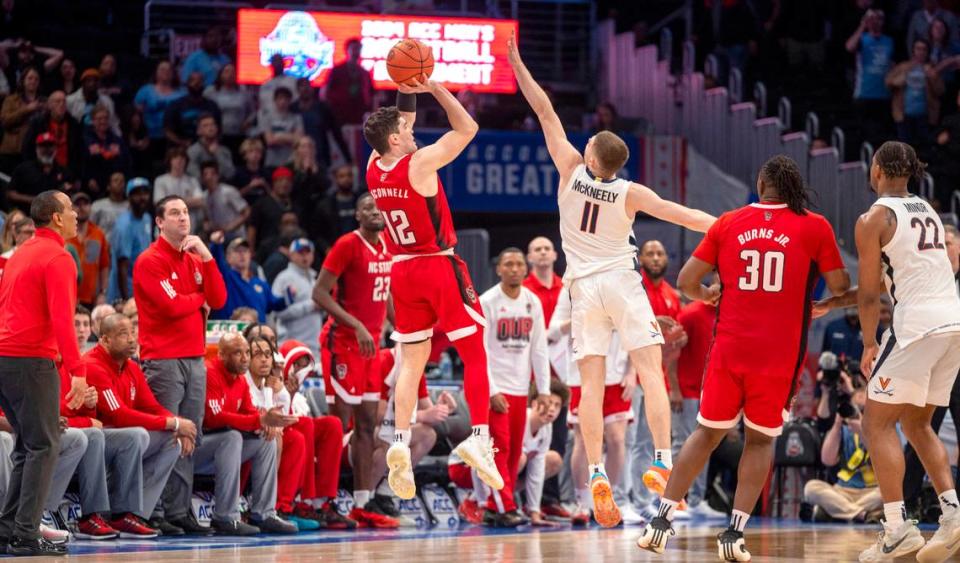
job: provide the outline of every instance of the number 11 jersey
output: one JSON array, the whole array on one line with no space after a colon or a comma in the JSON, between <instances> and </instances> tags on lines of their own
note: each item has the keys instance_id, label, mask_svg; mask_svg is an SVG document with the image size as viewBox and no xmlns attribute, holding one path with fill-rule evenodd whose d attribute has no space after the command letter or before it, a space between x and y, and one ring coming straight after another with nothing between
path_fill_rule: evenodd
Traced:
<instances>
[{"instance_id":1,"label":"number 11 jersey","mask_svg":"<svg viewBox=\"0 0 960 563\"><path fill-rule=\"evenodd\" d=\"M810 212L800 216L783 204L760 204L756 203L723 214L709 230L692 256L716 266L722 288L715 329L715 338L709 360L712 369L721 369L739 373L767 373L793 379L806 352L806 336L810 319L812 291L820 273L844 268L832 227L823 216Z\"/></svg>"}]
</instances>

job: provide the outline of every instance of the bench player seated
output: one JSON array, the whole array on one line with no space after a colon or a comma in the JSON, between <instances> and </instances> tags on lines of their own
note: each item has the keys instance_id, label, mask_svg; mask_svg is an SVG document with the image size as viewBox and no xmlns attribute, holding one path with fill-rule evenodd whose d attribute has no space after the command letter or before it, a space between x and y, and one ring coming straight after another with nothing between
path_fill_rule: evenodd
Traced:
<instances>
[{"instance_id":1,"label":"bench player seated","mask_svg":"<svg viewBox=\"0 0 960 563\"><path fill-rule=\"evenodd\" d=\"M553 526L552 522L546 519L540 508L544 481L559 474L563 464L562 456L557 452L549 449L552 438L552 425L559 415L561 409L568 403L570 391L566 385L553 377L550 381L550 393L546 399L541 398L535 387L530 390L521 453L518 464L518 489L520 482L526 496L524 512L529 516L531 525L540 526ZM471 523L478 524L482 522L489 525L496 525L496 518L492 511L482 511L480 505L489 501L490 489L473 477L471 468L452 455L447 471L452 482L459 487L475 491L460 504L459 511L462 518Z\"/></svg>"},{"instance_id":2,"label":"bench player seated","mask_svg":"<svg viewBox=\"0 0 960 563\"><path fill-rule=\"evenodd\" d=\"M299 489L300 501L294 505L293 514L298 518L316 519L324 529L352 529L357 527L357 522L340 514L332 504L337 494L343 438L343 429L340 419L334 416L312 416L309 404L301 390L306 377L318 377L315 358L309 348L299 341L287 340L280 345L280 353L283 358L283 370L284 386L291 397L288 414L297 418L297 422L290 427L303 435L306 463Z\"/></svg>"}]
</instances>

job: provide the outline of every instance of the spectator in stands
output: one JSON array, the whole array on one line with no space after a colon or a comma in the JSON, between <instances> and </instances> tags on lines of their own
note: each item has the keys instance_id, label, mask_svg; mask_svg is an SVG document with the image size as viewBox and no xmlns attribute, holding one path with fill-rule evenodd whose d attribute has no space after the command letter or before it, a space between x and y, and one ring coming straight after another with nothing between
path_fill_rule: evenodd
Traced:
<instances>
[{"instance_id":1,"label":"spectator in stands","mask_svg":"<svg viewBox=\"0 0 960 563\"><path fill-rule=\"evenodd\" d=\"M846 41L845 50L856 55L855 81L853 99L866 140L878 146L877 142L882 141L890 132L890 91L885 83L885 79L893 64L894 45L892 38L883 34L884 15L881 10L868 10L862 18L858 27Z\"/></svg>"},{"instance_id":2,"label":"spectator in stands","mask_svg":"<svg viewBox=\"0 0 960 563\"><path fill-rule=\"evenodd\" d=\"M7 187L5 197L8 206L16 207L25 212L29 211L30 204L35 196L50 189L58 189L67 192L73 191L73 176L69 170L56 163L56 139L49 133L41 133L35 140L35 159L31 159L21 163L14 169Z\"/></svg>"},{"instance_id":3,"label":"spectator in stands","mask_svg":"<svg viewBox=\"0 0 960 563\"><path fill-rule=\"evenodd\" d=\"M101 304L94 307L91 313L91 329L94 341L98 340L100 333L100 327L103 319L110 315L118 312L113 305L107 304Z\"/></svg>"},{"instance_id":4,"label":"spectator in stands","mask_svg":"<svg viewBox=\"0 0 960 563\"><path fill-rule=\"evenodd\" d=\"M49 133L53 137L56 147L55 160L58 165L69 170L75 178L78 174L82 160L83 142L83 135L82 126L66 111L66 98L63 91L53 91L47 99L46 109L31 119L24 139L22 153L25 160L33 159L36 152L36 139L43 133Z\"/></svg>"},{"instance_id":5,"label":"spectator in stands","mask_svg":"<svg viewBox=\"0 0 960 563\"><path fill-rule=\"evenodd\" d=\"M137 346L136 332L130 319L122 314L112 314L102 321L102 337L97 345L83 356L90 383L100 395L96 404L97 416L109 429L136 429L143 469L142 501L130 509L139 526L157 530L156 521L145 525L143 519L150 518L179 455L191 455L194 450L197 430L193 422L188 419L175 416L157 402L139 366L132 358ZM124 528L122 521L110 525L116 528ZM115 513L119 507L111 506ZM130 489L138 492L139 486Z\"/></svg>"},{"instance_id":6,"label":"spectator in stands","mask_svg":"<svg viewBox=\"0 0 960 563\"><path fill-rule=\"evenodd\" d=\"M940 97L943 92L943 81L929 62L929 45L925 39L918 39L913 44L911 59L895 66L886 77L886 84L893 91L892 106L892 115L897 127L898 140L914 145L928 143L930 126L934 126L939 122L940 110Z\"/></svg>"},{"instance_id":7,"label":"spectator in stands","mask_svg":"<svg viewBox=\"0 0 960 563\"><path fill-rule=\"evenodd\" d=\"M301 391L306 377L317 377L316 362L308 347L296 340L286 340L279 349L283 359L283 372L284 384L291 397L289 413L299 419L291 428L303 434L308 465L300 485L301 502L296 503L292 514L297 517L317 520L324 529L344 529L356 527L356 522L339 514L332 503L336 499L343 439L343 428L339 419L334 416L313 416L308 401Z\"/></svg>"},{"instance_id":8,"label":"spectator in stands","mask_svg":"<svg viewBox=\"0 0 960 563\"><path fill-rule=\"evenodd\" d=\"M218 164L214 161L202 162L200 179L202 187L206 192L207 232L224 231L226 237L244 236L243 227L250 215L250 208L237 189L230 185L221 183Z\"/></svg>"},{"instance_id":9,"label":"spectator in stands","mask_svg":"<svg viewBox=\"0 0 960 563\"><path fill-rule=\"evenodd\" d=\"M294 203L291 197L291 192L293 184L293 173L289 168L281 166L275 169L272 175L272 186L267 195L261 198L251 207L246 236L251 247L259 250L262 243L274 237L279 233L282 215L286 212L294 211Z\"/></svg>"},{"instance_id":10,"label":"spectator in stands","mask_svg":"<svg viewBox=\"0 0 960 563\"><path fill-rule=\"evenodd\" d=\"M261 262L266 278L272 285L278 275L285 270L290 262L290 247L294 241L304 237L304 232L298 227L292 226L282 228L277 247Z\"/></svg>"},{"instance_id":11,"label":"spectator in stands","mask_svg":"<svg viewBox=\"0 0 960 563\"><path fill-rule=\"evenodd\" d=\"M129 151L122 138L110 128L110 110L100 105L92 110L90 117L92 121L92 126L86 130L83 141L84 145L81 178L83 188L95 197L100 196L105 190L111 175L116 172L129 173L131 164Z\"/></svg>"},{"instance_id":12,"label":"spectator in stands","mask_svg":"<svg viewBox=\"0 0 960 563\"><path fill-rule=\"evenodd\" d=\"M830 517L843 520L863 522L869 518L875 520L882 514L883 503L861 429L861 415L866 399L866 389L858 388L852 392L850 412L845 413L831 412L829 393L822 393L817 415L821 419L833 418L833 423L823 439L821 450L821 461L826 467L836 468L836 483L832 485L827 482L815 479L808 481L804 487L804 501L815 505Z\"/></svg>"},{"instance_id":13,"label":"spectator in stands","mask_svg":"<svg viewBox=\"0 0 960 563\"><path fill-rule=\"evenodd\" d=\"M172 65L169 61L162 61L157 64L151 83L146 84L139 89L134 99L134 103L143 113L149 136L154 145L155 157L163 154L165 143L164 117L167 109L175 101L185 95L185 91L179 87Z\"/></svg>"},{"instance_id":14,"label":"spectator in stands","mask_svg":"<svg viewBox=\"0 0 960 563\"><path fill-rule=\"evenodd\" d=\"M90 309L80 304L75 307L74 318L74 326L77 337L77 343L81 353L85 353L97 343L91 342L90 338L92 334L92 327L91 329L92 319Z\"/></svg>"},{"instance_id":15,"label":"spectator in stands","mask_svg":"<svg viewBox=\"0 0 960 563\"><path fill-rule=\"evenodd\" d=\"M219 231L211 235L211 251L223 276L227 290L227 299L223 308L211 312L210 319L230 319L237 308L251 308L256 312L258 322L266 322L266 314L284 307L283 300L273 295L269 283L258 275L255 267L252 263L251 246L245 237L235 237L225 244L224 233Z\"/></svg>"},{"instance_id":16,"label":"spectator in stands","mask_svg":"<svg viewBox=\"0 0 960 563\"><path fill-rule=\"evenodd\" d=\"M204 422L205 436L195 452L197 474L214 474L216 503L210 526L221 535L253 535L259 533L297 533L297 526L276 516L278 470L278 441L282 441L282 429L297 422L296 417L283 414L282 409L276 407L259 412L254 406L245 374L250 367L252 352L272 358L276 349L262 338L252 338L250 346L238 333L227 333L220 339L218 357L207 363L207 381ZM251 465L250 525L240 520L241 464L250 461Z\"/></svg>"},{"instance_id":17,"label":"spectator in stands","mask_svg":"<svg viewBox=\"0 0 960 563\"><path fill-rule=\"evenodd\" d=\"M131 100L131 86L128 81L123 78L118 74L117 65L117 59L115 55L111 53L107 53L102 58L98 68L100 75L100 79L99 90L100 94L108 97L114 102L114 107L121 108L125 107Z\"/></svg>"},{"instance_id":18,"label":"spectator in stands","mask_svg":"<svg viewBox=\"0 0 960 563\"><path fill-rule=\"evenodd\" d=\"M291 242L289 257L290 263L275 279L272 286L273 293L285 300L286 308L277 314L277 334L280 341L294 339L306 343L315 357L319 357L318 340L323 323L323 314L312 298L312 294L317 278L317 272L311 268L315 258L315 246L309 239L301 238Z\"/></svg>"},{"instance_id":19,"label":"spectator in stands","mask_svg":"<svg viewBox=\"0 0 960 563\"><path fill-rule=\"evenodd\" d=\"M189 163L187 173L196 178L200 176L200 167L202 163L210 161L217 162L220 173L224 178L232 179L235 174L232 154L228 148L220 143L219 136L219 129L216 118L211 114L207 114L197 117L197 140L186 150Z\"/></svg>"},{"instance_id":20,"label":"spectator in stands","mask_svg":"<svg viewBox=\"0 0 960 563\"><path fill-rule=\"evenodd\" d=\"M230 317L230 320L248 324L257 323L259 318L258 312L254 309L250 307L236 307Z\"/></svg>"},{"instance_id":21,"label":"spectator in stands","mask_svg":"<svg viewBox=\"0 0 960 563\"><path fill-rule=\"evenodd\" d=\"M112 100L109 96L101 94L99 90L100 84L100 74L97 69L89 68L84 71L81 76L81 88L66 98L67 106L69 113L86 128L95 128L93 111L99 106L107 110L108 116L108 127L115 134L120 135L119 120Z\"/></svg>"},{"instance_id":22,"label":"spectator in stands","mask_svg":"<svg viewBox=\"0 0 960 563\"><path fill-rule=\"evenodd\" d=\"M0 107L0 122L3 128L3 135L0 141L0 169L9 172L21 161L23 139L27 131L29 120L43 109L43 104L40 94L40 72L35 68L31 67L25 69L18 80L16 92L6 97Z\"/></svg>"},{"instance_id":23,"label":"spectator in stands","mask_svg":"<svg viewBox=\"0 0 960 563\"><path fill-rule=\"evenodd\" d=\"M304 134L313 140L316 160L321 164L324 171L329 170L332 162L328 134L332 135L346 163L352 163L353 159L348 145L342 134L342 128L337 122L329 105L324 101L319 99L318 92L311 85L308 79L302 77L296 81L299 98L292 106L292 111L302 116Z\"/></svg>"},{"instance_id":24,"label":"spectator in stands","mask_svg":"<svg viewBox=\"0 0 960 563\"><path fill-rule=\"evenodd\" d=\"M77 77L77 68L75 63L72 59L64 58L60 64L59 69L59 73L53 78L50 90L52 91L59 90L64 91L65 95L69 95L76 91L79 87L79 81Z\"/></svg>"},{"instance_id":25,"label":"spectator in stands","mask_svg":"<svg viewBox=\"0 0 960 563\"><path fill-rule=\"evenodd\" d=\"M357 228L356 213L356 203L358 196L355 184L354 167L347 165L340 165L333 171L334 186L322 200L320 209L313 221L313 227L319 229L316 236L321 236L330 243L340 236ZM307 195L316 193L322 186L317 184L319 177L319 173L311 173L309 167L297 172L297 177L295 181L295 193Z\"/></svg>"},{"instance_id":26,"label":"spectator in stands","mask_svg":"<svg viewBox=\"0 0 960 563\"><path fill-rule=\"evenodd\" d=\"M246 201L252 205L269 190L269 175L263 165L264 146L262 142L255 138L249 138L242 141L239 150L244 163L236 170L236 174L233 180Z\"/></svg>"},{"instance_id":27,"label":"spectator in stands","mask_svg":"<svg viewBox=\"0 0 960 563\"><path fill-rule=\"evenodd\" d=\"M618 133L620 132L620 126L618 122L618 114L614 105L609 102L602 102L595 108L594 123L594 132L607 131Z\"/></svg>"},{"instance_id":28,"label":"spectator in stands","mask_svg":"<svg viewBox=\"0 0 960 563\"><path fill-rule=\"evenodd\" d=\"M374 89L370 72L360 64L362 45L359 39L351 39L346 43L347 59L333 67L330 73L325 97L331 107L336 108L336 116L341 125L354 124L360 124L364 114L372 109Z\"/></svg>"},{"instance_id":29,"label":"spectator in stands","mask_svg":"<svg viewBox=\"0 0 960 563\"><path fill-rule=\"evenodd\" d=\"M126 106L123 111L121 122L122 137L127 146L130 154L133 175L153 177L155 173L151 143L142 112L134 106Z\"/></svg>"},{"instance_id":30,"label":"spectator in stands","mask_svg":"<svg viewBox=\"0 0 960 563\"><path fill-rule=\"evenodd\" d=\"M126 300L133 297L134 286L133 281L134 265L140 255L150 246L153 230L153 219L148 211L150 207L150 182L144 178L138 177L127 181L126 192L129 208L118 217L110 235L111 263L110 280L107 297L110 302L120 299Z\"/></svg>"},{"instance_id":31,"label":"spectator in stands","mask_svg":"<svg viewBox=\"0 0 960 563\"><path fill-rule=\"evenodd\" d=\"M778 32L783 38L789 66L807 72L815 72L822 71L826 57L826 23L830 10L830 3L826 0L780 0L780 6L777 22Z\"/></svg>"},{"instance_id":32,"label":"spectator in stands","mask_svg":"<svg viewBox=\"0 0 960 563\"><path fill-rule=\"evenodd\" d=\"M126 198L127 183L123 172L116 172L110 175L109 182L107 186L107 196L97 199L93 202L90 220L101 228L109 238L118 217L129 209L129 203Z\"/></svg>"},{"instance_id":33,"label":"spectator in stands","mask_svg":"<svg viewBox=\"0 0 960 563\"><path fill-rule=\"evenodd\" d=\"M929 38L930 27L935 20L940 19L947 27L949 39L952 42L960 40L958 33L958 24L956 16L951 12L941 8L939 0L923 0L921 8L912 14L906 36L906 46L908 51L913 51L916 40Z\"/></svg>"},{"instance_id":34,"label":"spectator in stands","mask_svg":"<svg viewBox=\"0 0 960 563\"><path fill-rule=\"evenodd\" d=\"M295 205L293 209L285 211L280 215L278 228L273 236L258 240L258 244L254 256L257 264L263 265L281 244L282 233L286 232L290 230L300 231L300 222ZM301 234L292 238L299 238Z\"/></svg>"},{"instance_id":35,"label":"spectator in stands","mask_svg":"<svg viewBox=\"0 0 960 563\"><path fill-rule=\"evenodd\" d=\"M217 26L210 28L204 33L200 48L188 55L183 64L181 71L181 78L185 83L193 72L199 72L203 78L205 87L213 84L221 70L230 63L230 58L225 54L221 52L221 48L223 37L223 31Z\"/></svg>"},{"instance_id":36,"label":"spectator in stands","mask_svg":"<svg viewBox=\"0 0 960 563\"><path fill-rule=\"evenodd\" d=\"M196 140L197 136L199 118L206 114L213 115L219 127L221 116L219 108L216 103L204 97L203 93L205 86L203 76L200 72L192 72L186 81L186 95L178 97L168 105L163 117L163 125L168 143L172 146L180 146L187 148Z\"/></svg>"},{"instance_id":37,"label":"spectator in stands","mask_svg":"<svg viewBox=\"0 0 960 563\"><path fill-rule=\"evenodd\" d=\"M105 298L109 284L109 277L111 265L111 256L110 247L105 234L98 226L90 221L91 211L91 197L84 192L77 192L70 198L77 213L77 233L75 237L66 241L66 245L73 247L80 260L81 279L77 292L78 303L92 309L100 300Z\"/></svg>"},{"instance_id":38,"label":"spectator in stands","mask_svg":"<svg viewBox=\"0 0 960 563\"><path fill-rule=\"evenodd\" d=\"M219 71L213 84L207 87L204 92L205 97L215 102L221 111L224 143L230 149L231 153L236 153L244 139L248 128L252 125L256 115L254 99L247 89L238 85L235 64L225 64Z\"/></svg>"},{"instance_id":39,"label":"spectator in stands","mask_svg":"<svg viewBox=\"0 0 960 563\"><path fill-rule=\"evenodd\" d=\"M3 228L0 232L0 252L4 252L15 246L15 236L13 228L13 224L18 220L26 217L26 214L17 209L12 209L4 218Z\"/></svg>"},{"instance_id":40,"label":"spectator in stands","mask_svg":"<svg viewBox=\"0 0 960 563\"><path fill-rule=\"evenodd\" d=\"M293 153L293 147L296 142L303 134L303 121L300 115L291 112L292 91L280 85L274 92L273 104L267 109L261 109L258 119L259 127L263 133L267 148L264 165L268 168L272 168L286 164L290 159Z\"/></svg>"},{"instance_id":41,"label":"spectator in stands","mask_svg":"<svg viewBox=\"0 0 960 563\"><path fill-rule=\"evenodd\" d=\"M203 191L197 178L186 173L189 160L186 151L181 147L173 147L167 150L164 163L168 172L156 178L153 189L153 199L154 203L169 196L177 196L184 200L190 210L191 222L195 232L202 224L206 203Z\"/></svg>"},{"instance_id":42,"label":"spectator in stands","mask_svg":"<svg viewBox=\"0 0 960 563\"><path fill-rule=\"evenodd\" d=\"M198 237L191 235L190 217L185 201L172 195L156 204L156 224L160 235L134 264L134 294L141 317L139 340L144 371L157 401L174 415L191 420L199 429L204 419L205 387L207 378L204 357L206 347L204 318L208 309L220 309L226 301L226 287L211 253ZM163 493L163 509L156 512L156 525L164 535L178 535L182 532L193 535L208 535L210 530L199 525L192 515L191 504L195 456L179 459ZM207 442L198 430L198 449Z\"/></svg>"},{"instance_id":43,"label":"spectator in stands","mask_svg":"<svg viewBox=\"0 0 960 563\"><path fill-rule=\"evenodd\" d=\"M29 67L34 68L46 75L56 69L63 59L64 55L62 50L51 47L36 46L29 40L20 39L15 41L17 52L11 66L12 76L12 82L18 82Z\"/></svg>"},{"instance_id":44,"label":"spectator in stands","mask_svg":"<svg viewBox=\"0 0 960 563\"><path fill-rule=\"evenodd\" d=\"M831 321L825 328L821 350L831 352L841 359L851 359L859 361L863 351L863 338L857 309L845 309L843 317Z\"/></svg>"},{"instance_id":45,"label":"spectator in stands","mask_svg":"<svg viewBox=\"0 0 960 563\"><path fill-rule=\"evenodd\" d=\"M276 53L270 57L270 63L272 74L272 78L260 85L259 93L259 109L262 111L273 107L273 103L276 89L282 87L288 89L296 102L297 90L296 79L284 73L283 55Z\"/></svg>"}]
</instances>

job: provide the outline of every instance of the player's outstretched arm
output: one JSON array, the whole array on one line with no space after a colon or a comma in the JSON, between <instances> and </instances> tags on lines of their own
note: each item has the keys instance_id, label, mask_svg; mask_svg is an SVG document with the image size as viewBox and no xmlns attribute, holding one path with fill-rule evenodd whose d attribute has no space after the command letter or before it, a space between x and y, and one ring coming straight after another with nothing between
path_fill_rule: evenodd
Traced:
<instances>
[{"instance_id":1,"label":"player's outstretched arm","mask_svg":"<svg viewBox=\"0 0 960 563\"><path fill-rule=\"evenodd\" d=\"M537 116L544 134L548 150L561 178L569 178L575 168L583 162L583 158L579 152L568 140L561 122L544 90L538 85L522 61L517 46L515 35L512 33L508 43L508 58L517 79L519 88Z\"/></svg>"},{"instance_id":2,"label":"player's outstretched arm","mask_svg":"<svg viewBox=\"0 0 960 563\"><path fill-rule=\"evenodd\" d=\"M719 285L707 286L702 285L702 280L712 273L715 268L713 264L699 258L692 256L684 265L678 276L677 283L678 289L690 299L704 302L715 305L719 299L720 295Z\"/></svg>"},{"instance_id":3,"label":"player's outstretched arm","mask_svg":"<svg viewBox=\"0 0 960 563\"><path fill-rule=\"evenodd\" d=\"M880 297L883 290L881 257L882 251L881 239L885 230L891 223L895 226L896 218L892 210L882 206L874 206L858 219L855 229L855 237L859 260L857 298L864 349L861 365L864 374L871 377L873 364L879 348L876 338L881 302Z\"/></svg>"},{"instance_id":4,"label":"player's outstretched arm","mask_svg":"<svg viewBox=\"0 0 960 563\"><path fill-rule=\"evenodd\" d=\"M682 226L694 231L705 233L716 222L716 217L702 211L690 208L662 198L652 190L641 184L631 183L628 193L627 203L628 213L633 214L644 212L661 220Z\"/></svg>"},{"instance_id":5,"label":"player's outstretched arm","mask_svg":"<svg viewBox=\"0 0 960 563\"><path fill-rule=\"evenodd\" d=\"M428 80L423 83L416 83L412 86L399 85L401 92L408 93L418 93L429 92L434 96L446 113L452 129L431 145L416 151L411 159L411 171L415 170L418 174L431 175L458 157L475 136L478 130L478 125L458 100L443 86L436 82ZM410 114L403 113L404 117ZM413 122L408 120L412 127Z\"/></svg>"}]
</instances>

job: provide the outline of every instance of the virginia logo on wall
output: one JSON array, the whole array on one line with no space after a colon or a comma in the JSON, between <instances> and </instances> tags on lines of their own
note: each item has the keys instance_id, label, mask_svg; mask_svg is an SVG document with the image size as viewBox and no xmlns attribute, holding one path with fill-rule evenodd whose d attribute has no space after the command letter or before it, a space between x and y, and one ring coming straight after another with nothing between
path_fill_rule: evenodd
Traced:
<instances>
[{"instance_id":1,"label":"virginia logo on wall","mask_svg":"<svg viewBox=\"0 0 960 563\"><path fill-rule=\"evenodd\" d=\"M315 79L323 70L333 68L334 41L329 39L320 29L315 19L308 13L295 11L284 14L277 23L275 28L267 36L260 38L259 44L260 52L260 64L269 68L271 56L279 53L283 58L284 74L299 78Z\"/></svg>"}]
</instances>

